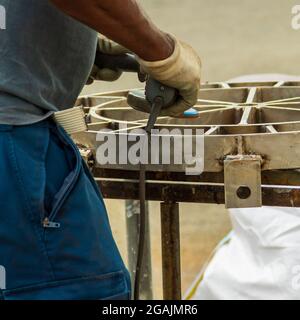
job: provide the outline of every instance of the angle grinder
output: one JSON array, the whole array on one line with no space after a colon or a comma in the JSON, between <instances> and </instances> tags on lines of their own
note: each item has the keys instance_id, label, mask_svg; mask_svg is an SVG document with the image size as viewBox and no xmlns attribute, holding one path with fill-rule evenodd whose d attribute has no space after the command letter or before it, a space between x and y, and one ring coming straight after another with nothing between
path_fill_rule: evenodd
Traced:
<instances>
[{"instance_id":1,"label":"angle grinder","mask_svg":"<svg viewBox=\"0 0 300 320\"><path fill-rule=\"evenodd\" d=\"M129 92L127 99L128 104L133 108L139 111L145 112L150 114L147 130L151 130L160 114L162 109L168 108L174 104L178 96L177 90L164 85L152 78L142 73L140 69L140 66L136 58L133 54L129 54L111 55L102 53L97 51L95 62L98 68L102 69L106 68L111 70L136 73L141 82L146 82L145 89L145 93L140 90L136 90ZM187 118L194 118L198 117L198 112L192 108L186 111L185 111L182 117Z\"/></svg>"}]
</instances>

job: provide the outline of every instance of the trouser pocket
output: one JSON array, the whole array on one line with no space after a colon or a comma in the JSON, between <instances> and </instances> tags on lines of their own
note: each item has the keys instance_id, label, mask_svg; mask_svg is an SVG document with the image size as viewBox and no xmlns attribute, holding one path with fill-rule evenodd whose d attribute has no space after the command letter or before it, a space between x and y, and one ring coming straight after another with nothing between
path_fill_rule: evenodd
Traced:
<instances>
[{"instance_id":1,"label":"trouser pocket","mask_svg":"<svg viewBox=\"0 0 300 320\"><path fill-rule=\"evenodd\" d=\"M45 164L46 179L45 190L45 204L46 214L43 221L43 226L46 228L60 228L60 223L56 221L56 216L60 214L62 206L74 187L81 172L81 164L82 160L77 148L73 142L61 127L54 125L50 127L50 136L48 149Z\"/></svg>"}]
</instances>

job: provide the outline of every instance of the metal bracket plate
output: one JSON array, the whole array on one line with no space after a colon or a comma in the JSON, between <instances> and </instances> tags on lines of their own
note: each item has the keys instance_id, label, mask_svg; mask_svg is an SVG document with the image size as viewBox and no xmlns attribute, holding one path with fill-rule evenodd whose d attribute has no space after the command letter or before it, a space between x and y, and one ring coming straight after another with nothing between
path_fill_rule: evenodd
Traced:
<instances>
[{"instance_id":1,"label":"metal bracket plate","mask_svg":"<svg viewBox=\"0 0 300 320\"><path fill-rule=\"evenodd\" d=\"M235 156L229 156L225 159L224 164L225 199L226 207L229 208L240 208L261 207L262 205L261 171L262 157L255 155L237 155Z\"/></svg>"}]
</instances>

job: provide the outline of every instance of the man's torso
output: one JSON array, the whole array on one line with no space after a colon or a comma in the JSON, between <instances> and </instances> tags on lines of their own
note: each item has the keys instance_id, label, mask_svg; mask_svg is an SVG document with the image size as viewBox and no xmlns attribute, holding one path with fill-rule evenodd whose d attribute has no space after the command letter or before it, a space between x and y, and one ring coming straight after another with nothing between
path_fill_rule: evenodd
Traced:
<instances>
[{"instance_id":1,"label":"man's torso","mask_svg":"<svg viewBox=\"0 0 300 320\"><path fill-rule=\"evenodd\" d=\"M96 32L62 13L47 0L0 0L0 4L6 9L6 30L0 30L0 124L22 125L37 122L44 118L51 112L72 107L78 95L81 91L88 77L93 64L97 38Z\"/></svg>"}]
</instances>

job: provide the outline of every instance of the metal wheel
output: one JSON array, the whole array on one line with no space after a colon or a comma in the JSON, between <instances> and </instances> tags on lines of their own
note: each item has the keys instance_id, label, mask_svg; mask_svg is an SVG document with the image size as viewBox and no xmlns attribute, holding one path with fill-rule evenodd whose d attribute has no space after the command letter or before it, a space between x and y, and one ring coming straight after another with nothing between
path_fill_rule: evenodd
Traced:
<instances>
[{"instance_id":1,"label":"metal wheel","mask_svg":"<svg viewBox=\"0 0 300 320\"><path fill-rule=\"evenodd\" d=\"M203 129L205 134L205 172L218 172L224 169L223 161L227 156L240 154L249 155L260 155L262 159L262 169L264 170L300 168L300 82L265 82L263 83L215 83L203 85L196 108L199 112L199 118L193 119L181 119L165 117L160 117L157 122L157 129L166 128L170 129L174 128L182 130L187 129ZM110 129L116 132L124 132L121 126L127 125L126 132L134 128L143 128L148 118L147 114L132 109L127 103L128 91L119 91L82 97L77 101L77 105L83 105L90 118L89 132L76 137L77 141L93 149L98 148L95 137L97 130L105 128ZM167 169L164 165L163 171L184 171L184 166L171 166ZM160 170L157 166L154 170Z\"/></svg>"}]
</instances>

